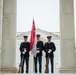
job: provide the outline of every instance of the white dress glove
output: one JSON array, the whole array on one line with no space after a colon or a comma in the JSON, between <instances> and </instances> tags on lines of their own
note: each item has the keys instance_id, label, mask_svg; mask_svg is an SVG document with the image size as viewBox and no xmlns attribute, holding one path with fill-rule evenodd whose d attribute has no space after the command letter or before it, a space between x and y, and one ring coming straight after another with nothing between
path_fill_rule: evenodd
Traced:
<instances>
[{"instance_id":1,"label":"white dress glove","mask_svg":"<svg viewBox=\"0 0 76 75\"><path fill-rule=\"evenodd\" d=\"M26 48L23 49L25 50L21 53L25 54L26 50Z\"/></svg>"},{"instance_id":2,"label":"white dress glove","mask_svg":"<svg viewBox=\"0 0 76 75\"><path fill-rule=\"evenodd\" d=\"M41 51L37 50L37 54L38 53Z\"/></svg>"},{"instance_id":3,"label":"white dress glove","mask_svg":"<svg viewBox=\"0 0 76 75\"><path fill-rule=\"evenodd\" d=\"M48 53L49 53L53 50L49 49Z\"/></svg>"}]
</instances>

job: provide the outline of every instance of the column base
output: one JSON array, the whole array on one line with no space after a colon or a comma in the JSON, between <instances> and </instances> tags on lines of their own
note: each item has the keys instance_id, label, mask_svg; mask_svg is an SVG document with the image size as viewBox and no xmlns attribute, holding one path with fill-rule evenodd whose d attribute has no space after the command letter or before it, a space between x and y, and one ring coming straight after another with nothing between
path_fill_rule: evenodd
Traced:
<instances>
[{"instance_id":1,"label":"column base","mask_svg":"<svg viewBox=\"0 0 76 75\"><path fill-rule=\"evenodd\" d=\"M17 68L1 68L1 73L17 73L18 72Z\"/></svg>"},{"instance_id":2,"label":"column base","mask_svg":"<svg viewBox=\"0 0 76 75\"><path fill-rule=\"evenodd\" d=\"M65 69L60 68L59 71L59 73L63 73L70 74L76 74L76 69L67 69L69 68Z\"/></svg>"}]
</instances>

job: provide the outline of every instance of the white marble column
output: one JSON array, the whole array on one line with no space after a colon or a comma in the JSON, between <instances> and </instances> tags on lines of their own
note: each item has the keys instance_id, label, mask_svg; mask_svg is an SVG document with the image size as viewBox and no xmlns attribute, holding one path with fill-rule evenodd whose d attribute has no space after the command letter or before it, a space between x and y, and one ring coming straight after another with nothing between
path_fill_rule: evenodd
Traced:
<instances>
[{"instance_id":1,"label":"white marble column","mask_svg":"<svg viewBox=\"0 0 76 75\"><path fill-rule=\"evenodd\" d=\"M3 0L0 0L0 73L1 71L1 50L2 38L2 17L3 5Z\"/></svg>"},{"instance_id":2,"label":"white marble column","mask_svg":"<svg viewBox=\"0 0 76 75\"><path fill-rule=\"evenodd\" d=\"M59 69L60 73L76 73L75 62L75 43L74 28L74 9L73 0L60 0L60 36L61 40L60 38L61 42L60 41L61 45L61 50L60 48L61 52L61 56L60 54L61 58L61 62L59 63L61 63L60 67L60 71Z\"/></svg>"},{"instance_id":3,"label":"white marble column","mask_svg":"<svg viewBox=\"0 0 76 75\"><path fill-rule=\"evenodd\" d=\"M74 0L74 13L75 11L74 16L76 16L76 0ZM75 62L76 64L76 43L75 45ZM76 28L75 30L75 43L76 41ZM76 17L74 17L75 21L75 25L76 24ZM76 27L76 26L75 26L75 27ZM76 66L76 65L75 65L75 66Z\"/></svg>"},{"instance_id":4,"label":"white marble column","mask_svg":"<svg viewBox=\"0 0 76 75\"><path fill-rule=\"evenodd\" d=\"M2 25L3 23L2 28L2 44L1 59L1 71L6 72L17 72L16 67L16 0L3 0L3 21Z\"/></svg>"}]
</instances>

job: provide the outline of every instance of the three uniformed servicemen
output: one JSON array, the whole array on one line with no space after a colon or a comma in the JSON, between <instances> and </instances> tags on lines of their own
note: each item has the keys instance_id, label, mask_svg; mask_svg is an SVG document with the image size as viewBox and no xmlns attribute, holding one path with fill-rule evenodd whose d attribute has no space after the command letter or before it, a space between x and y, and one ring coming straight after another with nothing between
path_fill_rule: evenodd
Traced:
<instances>
[{"instance_id":1,"label":"three uniformed servicemen","mask_svg":"<svg viewBox=\"0 0 76 75\"><path fill-rule=\"evenodd\" d=\"M45 57L46 59L46 63L48 59L50 59L51 65L51 73L54 73L54 54L53 54L56 49L55 45L52 41L51 43L51 39L52 37L51 36L47 36L47 41L44 45L43 43L44 42L40 40L40 34L35 35L37 36L37 44L36 45L37 49L37 53L35 58L34 56L34 70L36 74L38 72L37 65L38 61L39 63L39 73L43 72L42 71L42 53L43 49L46 54ZM26 61L26 73L30 72L29 71L29 54L30 48L30 44L27 40L28 36L24 36L24 42L22 42L20 46L21 58L21 60L24 54L24 58L21 69L21 73L24 73L24 64ZM46 73L49 73L49 69L48 72Z\"/></svg>"}]
</instances>

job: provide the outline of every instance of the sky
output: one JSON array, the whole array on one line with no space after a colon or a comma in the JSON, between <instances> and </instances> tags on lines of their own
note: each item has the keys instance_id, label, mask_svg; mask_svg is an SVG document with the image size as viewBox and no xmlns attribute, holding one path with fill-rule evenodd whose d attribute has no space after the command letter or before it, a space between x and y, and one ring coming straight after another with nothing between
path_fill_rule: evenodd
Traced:
<instances>
[{"instance_id":1,"label":"sky","mask_svg":"<svg viewBox=\"0 0 76 75\"><path fill-rule=\"evenodd\" d=\"M59 14L60 14L59 10L60 11L59 7L60 9L59 4L59 0L17 0L17 32L25 32L31 30L33 18L34 16L34 20L35 22L36 28L38 28L51 32L60 32L60 19L59 21L60 17ZM76 35L76 0L74 0L74 13L75 17L74 15L75 21L74 19L75 27L75 37Z\"/></svg>"},{"instance_id":2,"label":"sky","mask_svg":"<svg viewBox=\"0 0 76 75\"><path fill-rule=\"evenodd\" d=\"M33 18L34 16L34 20L35 22L36 28L38 28L51 32L59 32L60 31L59 20L59 0L17 0L17 32L23 32L31 30Z\"/></svg>"}]
</instances>

